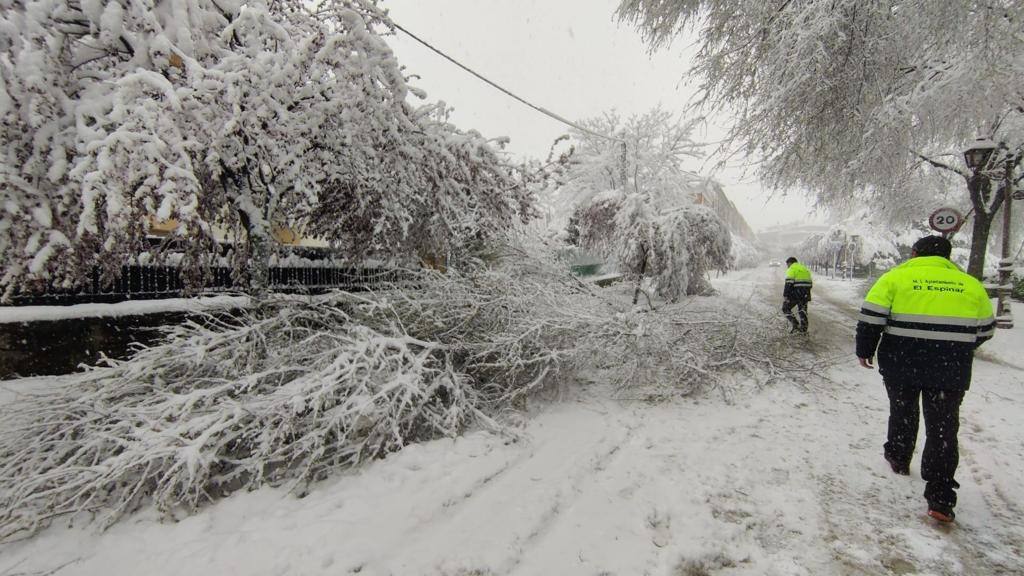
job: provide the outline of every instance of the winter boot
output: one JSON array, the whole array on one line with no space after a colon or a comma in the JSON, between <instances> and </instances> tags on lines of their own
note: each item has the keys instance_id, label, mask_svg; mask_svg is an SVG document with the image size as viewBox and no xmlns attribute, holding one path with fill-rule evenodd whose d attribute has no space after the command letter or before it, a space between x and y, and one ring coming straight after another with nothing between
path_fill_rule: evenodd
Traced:
<instances>
[{"instance_id":1,"label":"winter boot","mask_svg":"<svg viewBox=\"0 0 1024 576\"><path fill-rule=\"evenodd\" d=\"M929 502L927 515L942 523L950 523L954 522L955 515L952 508L948 506L935 502Z\"/></svg>"},{"instance_id":2,"label":"winter boot","mask_svg":"<svg viewBox=\"0 0 1024 576\"><path fill-rule=\"evenodd\" d=\"M889 456L885 456L886 461L888 462L893 472L898 475L909 475L909 463L904 463L897 460Z\"/></svg>"}]
</instances>

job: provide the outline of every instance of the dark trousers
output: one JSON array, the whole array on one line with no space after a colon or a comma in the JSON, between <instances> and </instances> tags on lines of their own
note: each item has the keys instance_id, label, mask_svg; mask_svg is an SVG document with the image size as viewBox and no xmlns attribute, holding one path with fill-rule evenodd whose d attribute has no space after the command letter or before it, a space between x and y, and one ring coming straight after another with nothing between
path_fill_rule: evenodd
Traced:
<instances>
[{"instance_id":1,"label":"dark trousers","mask_svg":"<svg viewBox=\"0 0 1024 576\"><path fill-rule=\"evenodd\" d=\"M921 410L923 406L926 438L921 463L921 475L926 484L924 496L930 502L952 507L956 505L957 498L955 490L959 485L954 478L958 462L958 445L959 409L965 392L961 390L943 390L923 388L899 378L885 377L885 384L890 404L887 441L884 446L884 453L887 459L909 464L915 447Z\"/></svg>"},{"instance_id":2,"label":"dark trousers","mask_svg":"<svg viewBox=\"0 0 1024 576\"><path fill-rule=\"evenodd\" d=\"M790 322L795 330L807 331L808 325L808 318L807 314L808 302L805 300L800 300L786 299L783 304L782 311ZM799 315L799 322L793 312L793 307L797 307Z\"/></svg>"}]
</instances>

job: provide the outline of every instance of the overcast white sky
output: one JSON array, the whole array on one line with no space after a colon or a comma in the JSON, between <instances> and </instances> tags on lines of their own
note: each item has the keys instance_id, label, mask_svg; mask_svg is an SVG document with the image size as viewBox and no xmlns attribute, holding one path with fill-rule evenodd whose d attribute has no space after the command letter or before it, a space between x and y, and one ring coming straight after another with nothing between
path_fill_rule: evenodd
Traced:
<instances>
[{"instance_id":1,"label":"overcast white sky","mask_svg":"<svg viewBox=\"0 0 1024 576\"><path fill-rule=\"evenodd\" d=\"M572 120L594 116L614 108L624 115L644 112L661 103L668 110L681 111L694 93L694 86L683 78L692 48L682 39L669 49L650 56L635 30L614 21L615 0L384 0L394 21L469 67L529 101ZM400 62L420 78L413 84L427 91L429 100L442 100L454 108L452 119L462 129L474 128L488 137L507 136L512 139L507 149L519 155L545 158L554 139L567 132L567 127L506 96L400 33L389 40ZM797 195L770 198L754 176L737 166L714 174L754 229L790 222L821 222L823 218L810 212L809 201ZM696 137L704 142L721 139L721 127L711 124ZM707 174L710 163L695 161L690 169Z\"/></svg>"}]
</instances>

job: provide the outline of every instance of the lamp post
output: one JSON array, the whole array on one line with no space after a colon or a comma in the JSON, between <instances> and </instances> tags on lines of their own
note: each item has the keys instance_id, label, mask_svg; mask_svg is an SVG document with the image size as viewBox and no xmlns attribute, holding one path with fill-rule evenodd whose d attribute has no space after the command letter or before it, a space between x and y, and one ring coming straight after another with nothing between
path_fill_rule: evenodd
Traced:
<instances>
[{"instance_id":1,"label":"lamp post","mask_svg":"<svg viewBox=\"0 0 1024 576\"><path fill-rule=\"evenodd\" d=\"M996 316L996 327L1001 328L1010 328L1014 326L1011 307L1012 275L1015 260L1012 251L1011 237L1012 225L1013 175L1014 162L1012 156L1008 156L1005 162L1003 191L1004 195L1002 208L1003 212L1003 228L1001 258L998 269L999 275L998 302Z\"/></svg>"},{"instance_id":2,"label":"lamp post","mask_svg":"<svg viewBox=\"0 0 1024 576\"><path fill-rule=\"evenodd\" d=\"M1003 211L1002 255L1000 260L997 292L998 300L996 316L998 328L1013 328L1013 323L1010 305L1011 279L1013 264L1011 241L1012 179L1013 164L1012 158L1008 157L1004 169L1004 185L1002 189L1004 196L1002 205ZM989 179L983 173L998 146L989 139L983 138L975 141L973 145L964 151L965 162L972 172L972 176L968 184L973 190L979 190L983 186L991 186Z\"/></svg>"},{"instance_id":3,"label":"lamp post","mask_svg":"<svg viewBox=\"0 0 1024 576\"><path fill-rule=\"evenodd\" d=\"M985 168L997 146L994 142L986 138L979 138L968 148L964 152L965 162L975 177L980 177L979 171Z\"/></svg>"}]
</instances>

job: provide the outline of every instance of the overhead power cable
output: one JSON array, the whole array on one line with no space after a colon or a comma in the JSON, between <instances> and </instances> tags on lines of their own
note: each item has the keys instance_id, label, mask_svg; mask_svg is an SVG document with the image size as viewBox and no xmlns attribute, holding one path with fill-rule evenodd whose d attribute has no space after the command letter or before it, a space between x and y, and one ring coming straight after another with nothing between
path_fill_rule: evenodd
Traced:
<instances>
[{"instance_id":1,"label":"overhead power cable","mask_svg":"<svg viewBox=\"0 0 1024 576\"><path fill-rule=\"evenodd\" d=\"M551 111L536 105L515 94L464 65L396 23L392 21L394 27L437 54L508 96L533 109L553 119L577 130L600 138L623 143L623 139L599 133L579 125Z\"/></svg>"}]
</instances>

